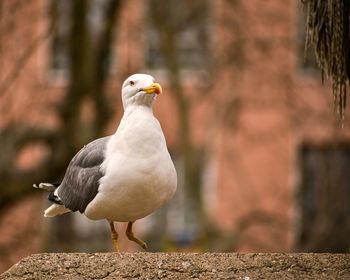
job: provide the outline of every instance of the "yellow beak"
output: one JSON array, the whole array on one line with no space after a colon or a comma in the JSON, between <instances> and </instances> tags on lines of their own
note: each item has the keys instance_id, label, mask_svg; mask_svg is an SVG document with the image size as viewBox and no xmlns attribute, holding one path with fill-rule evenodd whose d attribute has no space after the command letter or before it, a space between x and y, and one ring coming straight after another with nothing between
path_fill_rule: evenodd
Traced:
<instances>
[{"instance_id":1,"label":"yellow beak","mask_svg":"<svg viewBox=\"0 0 350 280\"><path fill-rule=\"evenodd\" d=\"M161 85L157 83L154 83L150 86L142 89L142 91L144 91L148 94L160 94L162 93L162 89Z\"/></svg>"}]
</instances>

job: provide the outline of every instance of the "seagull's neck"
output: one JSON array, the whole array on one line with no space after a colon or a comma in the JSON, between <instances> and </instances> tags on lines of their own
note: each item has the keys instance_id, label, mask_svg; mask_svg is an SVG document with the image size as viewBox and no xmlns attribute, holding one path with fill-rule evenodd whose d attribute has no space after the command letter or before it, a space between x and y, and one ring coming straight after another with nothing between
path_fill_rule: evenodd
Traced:
<instances>
[{"instance_id":1,"label":"seagull's neck","mask_svg":"<svg viewBox=\"0 0 350 280\"><path fill-rule=\"evenodd\" d=\"M135 114L149 114L153 116L153 111L151 106L145 105L130 104L125 108L122 120L125 121L131 116Z\"/></svg>"},{"instance_id":2,"label":"seagull's neck","mask_svg":"<svg viewBox=\"0 0 350 280\"><path fill-rule=\"evenodd\" d=\"M131 114L137 111L150 112L153 114L152 106L147 105L143 104L144 105L134 104L129 104L124 110L124 116L127 115Z\"/></svg>"},{"instance_id":3,"label":"seagull's neck","mask_svg":"<svg viewBox=\"0 0 350 280\"><path fill-rule=\"evenodd\" d=\"M130 124L134 123L136 119L140 118L145 119L150 119L148 118L154 119L153 110L152 112L152 107L144 105L138 105L134 104L132 105L130 104L125 108L124 113L121 120L116 132L124 130L124 129L128 123Z\"/></svg>"}]
</instances>

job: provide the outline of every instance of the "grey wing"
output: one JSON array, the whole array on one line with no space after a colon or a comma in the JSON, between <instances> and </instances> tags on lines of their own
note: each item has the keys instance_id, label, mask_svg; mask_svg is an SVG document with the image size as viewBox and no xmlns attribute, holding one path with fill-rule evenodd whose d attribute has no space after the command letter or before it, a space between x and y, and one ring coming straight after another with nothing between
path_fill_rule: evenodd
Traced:
<instances>
[{"instance_id":1,"label":"grey wing","mask_svg":"<svg viewBox=\"0 0 350 280\"><path fill-rule=\"evenodd\" d=\"M98 192L99 183L99 179L104 175L99 167L104 160L105 150L108 142L111 136L97 139L83 147L74 157L71 161L66 171L64 178L57 191L58 196L66 208L68 208L73 211L79 211L83 213L88 204L91 202Z\"/></svg>"}]
</instances>

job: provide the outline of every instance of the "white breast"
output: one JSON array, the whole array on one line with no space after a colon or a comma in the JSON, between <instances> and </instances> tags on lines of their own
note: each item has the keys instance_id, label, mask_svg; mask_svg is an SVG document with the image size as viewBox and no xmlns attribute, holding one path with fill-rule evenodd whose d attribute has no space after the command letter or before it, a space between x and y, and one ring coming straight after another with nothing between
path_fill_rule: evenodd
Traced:
<instances>
[{"instance_id":1,"label":"white breast","mask_svg":"<svg viewBox=\"0 0 350 280\"><path fill-rule=\"evenodd\" d=\"M100 181L99 192L92 202L88 205L85 211L85 215L92 219L107 219L113 221L134 221L144 217L156 210L171 198L176 190L177 180L176 172L174 166L167 149L165 139L158 121L153 115L151 109L142 107L130 112L126 111L117 132L113 136L108 144L106 151L106 159L102 165L105 175Z\"/></svg>"}]
</instances>

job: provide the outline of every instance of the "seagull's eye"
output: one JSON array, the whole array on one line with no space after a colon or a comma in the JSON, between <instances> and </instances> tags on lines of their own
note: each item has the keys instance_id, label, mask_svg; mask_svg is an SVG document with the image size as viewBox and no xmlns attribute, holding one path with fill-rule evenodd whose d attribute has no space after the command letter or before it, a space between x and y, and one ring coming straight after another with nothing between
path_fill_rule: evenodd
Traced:
<instances>
[{"instance_id":1,"label":"seagull's eye","mask_svg":"<svg viewBox=\"0 0 350 280\"><path fill-rule=\"evenodd\" d=\"M130 86L134 86L135 84L135 82L133 81L131 81L129 82Z\"/></svg>"}]
</instances>

